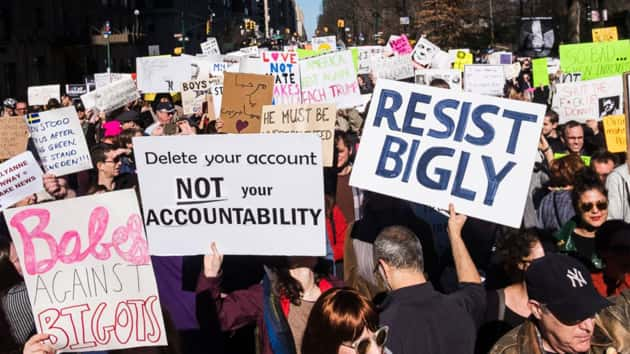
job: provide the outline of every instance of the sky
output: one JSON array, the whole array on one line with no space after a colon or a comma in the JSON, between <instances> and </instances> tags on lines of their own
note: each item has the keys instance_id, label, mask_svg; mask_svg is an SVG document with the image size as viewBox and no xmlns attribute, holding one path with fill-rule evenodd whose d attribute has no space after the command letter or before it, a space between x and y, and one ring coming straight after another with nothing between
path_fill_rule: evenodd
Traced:
<instances>
[{"instance_id":1,"label":"sky","mask_svg":"<svg viewBox=\"0 0 630 354\"><path fill-rule=\"evenodd\" d=\"M317 25L317 20L321 10L322 0L297 0L298 3L302 10L304 14L305 22L306 33L309 39L312 37Z\"/></svg>"}]
</instances>

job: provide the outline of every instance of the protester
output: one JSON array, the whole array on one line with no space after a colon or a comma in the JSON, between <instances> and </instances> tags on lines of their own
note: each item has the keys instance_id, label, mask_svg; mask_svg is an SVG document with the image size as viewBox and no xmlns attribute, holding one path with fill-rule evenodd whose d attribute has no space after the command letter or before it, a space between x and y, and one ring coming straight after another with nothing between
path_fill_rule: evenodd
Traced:
<instances>
[{"instance_id":1,"label":"protester","mask_svg":"<svg viewBox=\"0 0 630 354\"><path fill-rule=\"evenodd\" d=\"M378 327L378 315L372 303L352 288L333 288L321 295L313 307L307 323L302 344L302 354L382 354L388 335L388 327Z\"/></svg>"},{"instance_id":2,"label":"protester","mask_svg":"<svg viewBox=\"0 0 630 354\"><path fill-rule=\"evenodd\" d=\"M174 122L175 107L171 103L167 101L158 103L155 110L157 121L145 129L145 133L148 135L174 135L176 132L176 126L173 124Z\"/></svg>"},{"instance_id":3,"label":"protester","mask_svg":"<svg viewBox=\"0 0 630 354\"><path fill-rule=\"evenodd\" d=\"M335 201L343 213L346 220L350 222L355 221L355 208L357 207L354 203L354 197L352 189L349 184L350 175L352 171L352 165L355 154L355 142L351 133L348 133L337 130L335 133L335 144L337 156L337 184Z\"/></svg>"},{"instance_id":4,"label":"protester","mask_svg":"<svg viewBox=\"0 0 630 354\"><path fill-rule=\"evenodd\" d=\"M125 111L118 115L116 118L120 123L123 130L130 129L141 129L142 125L140 115L134 110L128 110L130 111Z\"/></svg>"},{"instance_id":5,"label":"protester","mask_svg":"<svg viewBox=\"0 0 630 354\"><path fill-rule=\"evenodd\" d=\"M589 276L588 270L578 261L565 255L550 254L532 262L525 273L525 278L529 300L529 306L532 316L521 325L515 328L498 341L489 353L494 354L531 353L564 353L607 352L605 348L613 348L613 341L609 333L596 324L594 317L598 312L612 304L597 293Z\"/></svg>"},{"instance_id":6,"label":"protester","mask_svg":"<svg viewBox=\"0 0 630 354\"><path fill-rule=\"evenodd\" d=\"M615 155L608 151L603 149L595 151L591 157L591 168L597 175L604 185L608 176L615 168L617 164L617 159Z\"/></svg>"},{"instance_id":7,"label":"protester","mask_svg":"<svg viewBox=\"0 0 630 354\"><path fill-rule=\"evenodd\" d=\"M460 290L446 296L437 292L424 276L422 247L417 237L409 229L398 226L389 227L383 230L374 242L374 256L377 272L384 280L391 291L383 304L383 310L380 315L380 324L390 327L390 338L386 346L393 353L470 353L474 351L477 328L485 310L485 294L479 274L461 238L461 231L467 216L455 214L454 206L450 204L448 229L452 252L461 286Z\"/></svg>"},{"instance_id":8,"label":"protester","mask_svg":"<svg viewBox=\"0 0 630 354\"><path fill-rule=\"evenodd\" d=\"M14 116L16 115L15 111L16 105L16 100L12 98L8 98L3 101L2 109L3 107L2 116L3 117L9 117Z\"/></svg>"},{"instance_id":9,"label":"protester","mask_svg":"<svg viewBox=\"0 0 630 354\"><path fill-rule=\"evenodd\" d=\"M335 263L336 276L343 279L343 274L344 244L348 225L342 212L338 205L336 205L334 197L326 193L325 198L326 230L329 242L333 250Z\"/></svg>"},{"instance_id":10,"label":"protester","mask_svg":"<svg viewBox=\"0 0 630 354\"><path fill-rule=\"evenodd\" d=\"M561 138L559 137L557 129L558 129L559 116L554 110L548 109L545 115L543 123L543 128L542 132L544 137L549 144L550 147L553 152L558 152L563 150L563 144Z\"/></svg>"},{"instance_id":11,"label":"protester","mask_svg":"<svg viewBox=\"0 0 630 354\"><path fill-rule=\"evenodd\" d=\"M18 101L16 104L15 110L15 114L18 115L26 115L28 112L28 106L26 102L22 101Z\"/></svg>"},{"instance_id":12,"label":"protester","mask_svg":"<svg viewBox=\"0 0 630 354\"><path fill-rule=\"evenodd\" d=\"M559 153L570 153L577 154L581 156L590 156L593 150L592 147L585 144L585 139L584 130L583 126L579 123L575 121L569 121L564 125L562 139L564 144L564 148L560 151L556 151Z\"/></svg>"},{"instance_id":13,"label":"protester","mask_svg":"<svg viewBox=\"0 0 630 354\"><path fill-rule=\"evenodd\" d=\"M620 219L630 223L630 166L627 161L613 170L606 179L606 188L609 192L609 208L608 219Z\"/></svg>"},{"instance_id":14,"label":"protester","mask_svg":"<svg viewBox=\"0 0 630 354\"><path fill-rule=\"evenodd\" d=\"M630 288L630 224L624 222L620 220L608 220L596 231L595 244L596 252L601 257L604 267L601 272L592 273L593 282L599 293L603 296L609 296L618 295L624 290Z\"/></svg>"},{"instance_id":15,"label":"protester","mask_svg":"<svg viewBox=\"0 0 630 354\"><path fill-rule=\"evenodd\" d=\"M45 342L50 341L51 335L47 334L37 334L30 338L24 347L23 354L54 354L58 352L55 349L51 344Z\"/></svg>"}]
</instances>

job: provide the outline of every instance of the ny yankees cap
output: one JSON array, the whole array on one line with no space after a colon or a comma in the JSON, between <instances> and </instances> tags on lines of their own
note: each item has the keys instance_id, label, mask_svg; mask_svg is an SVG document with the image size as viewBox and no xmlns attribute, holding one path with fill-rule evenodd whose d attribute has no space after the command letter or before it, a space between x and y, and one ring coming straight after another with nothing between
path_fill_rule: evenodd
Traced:
<instances>
[{"instance_id":1,"label":"ny yankees cap","mask_svg":"<svg viewBox=\"0 0 630 354\"><path fill-rule=\"evenodd\" d=\"M574 324L593 316L602 309L612 304L599 294L593 285L590 273L579 261L566 255L556 254L550 254L532 262L525 273L526 286L529 298L543 304L562 322L566 324Z\"/></svg>"}]
</instances>

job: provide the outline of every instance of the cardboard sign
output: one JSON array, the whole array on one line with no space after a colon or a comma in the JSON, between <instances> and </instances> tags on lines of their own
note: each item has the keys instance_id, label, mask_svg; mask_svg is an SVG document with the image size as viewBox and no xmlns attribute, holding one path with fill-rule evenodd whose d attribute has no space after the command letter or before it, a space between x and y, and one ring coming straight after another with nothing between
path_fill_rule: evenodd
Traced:
<instances>
[{"instance_id":1,"label":"cardboard sign","mask_svg":"<svg viewBox=\"0 0 630 354\"><path fill-rule=\"evenodd\" d=\"M423 37L419 39L414 48L411 58L415 63L420 65L427 66L431 64L433 58L440 49L438 46L432 43Z\"/></svg>"},{"instance_id":2,"label":"cardboard sign","mask_svg":"<svg viewBox=\"0 0 630 354\"><path fill-rule=\"evenodd\" d=\"M302 100L303 104L322 103L335 103L338 109L350 108L361 104L361 100L359 86L356 78L357 74L353 62L352 53L346 50L329 53L306 59L300 61Z\"/></svg>"},{"instance_id":3,"label":"cardboard sign","mask_svg":"<svg viewBox=\"0 0 630 354\"><path fill-rule=\"evenodd\" d=\"M199 79L200 66L192 60L196 57L182 56L178 57L158 56L156 57L140 57L136 58L137 75L137 86L139 90L143 92L162 93L174 92L180 89L182 83L187 81Z\"/></svg>"},{"instance_id":4,"label":"cardboard sign","mask_svg":"<svg viewBox=\"0 0 630 354\"><path fill-rule=\"evenodd\" d=\"M28 101L29 106L41 105L45 105L48 103L49 99L54 98L60 101L60 85L56 84L55 85L33 86L28 87L27 91Z\"/></svg>"},{"instance_id":5,"label":"cardboard sign","mask_svg":"<svg viewBox=\"0 0 630 354\"><path fill-rule=\"evenodd\" d=\"M208 55L219 55L221 54L219 46L217 40L213 37L209 37L206 42L202 42L200 45L203 54Z\"/></svg>"},{"instance_id":6,"label":"cardboard sign","mask_svg":"<svg viewBox=\"0 0 630 354\"><path fill-rule=\"evenodd\" d=\"M94 73L94 80L96 88L97 89L101 88L117 81L125 79L133 79L132 74L126 73Z\"/></svg>"},{"instance_id":7,"label":"cardboard sign","mask_svg":"<svg viewBox=\"0 0 630 354\"><path fill-rule=\"evenodd\" d=\"M60 351L75 352L167 345L166 334L153 270L135 192L131 190L124 190L12 209L5 211L8 226L17 251L38 332L51 334L51 344Z\"/></svg>"},{"instance_id":8,"label":"cardboard sign","mask_svg":"<svg viewBox=\"0 0 630 354\"><path fill-rule=\"evenodd\" d=\"M8 159L25 151L27 147L29 136L29 131L23 117L6 117L0 119L0 161L3 160Z\"/></svg>"},{"instance_id":9,"label":"cardboard sign","mask_svg":"<svg viewBox=\"0 0 630 354\"><path fill-rule=\"evenodd\" d=\"M301 96L300 79L298 57L297 53L293 52L285 52L269 51L261 53L261 60L266 73L272 74L274 78L273 93L273 100L274 104L301 104Z\"/></svg>"},{"instance_id":10,"label":"cardboard sign","mask_svg":"<svg viewBox=\"0 0 630 354\"><path fill-rule=\"evenodd\" d=\"M453 68L458 70L463 71L466 65L471 65L473 62L473 54L468 52L462 51L457 51L453 66Z\"/></svg>"},{"instance_id":11,"label":"cardboard sign","mask_svg":"<svg viewBox=\"0 0 630 354\"><path fill-rule=\"evenodd\" d=\"M410 55L398 55L400 56L378 57L372 58L371 66L373 71L374 77L380 79L400 80L404 79L414 77L414 67Z\"/></svg>"},{"instance_id":12,"label":"cardboard sign","mask_svg":"<svg viewBox=\"0 0 630 354\"><path fill-rule=\"evenodd\" d=\"M601 42L618 41L618 34L617 27L605 27L603 28L593 28L592 31L593 42Z\"/></svg>"},{"instance_id":13,"label":"cardboard sign","mask_svg":"<svg viewBox=\"0 0 630 354\"><path fill-rule=\"evenodd\" d=\"M626 117L622 114L618 115L607 116L603 118L603 123L606 142L607 150L614 153L627 151L626 130Z\"/></svg>"},{"instance_id":14,"label":"cardboard sign","mask_svg":"<svg viewBox=\"0 0 630 354\"><path fill-rule=\"evenodd\" d=\"M415 83L422 85L428 85L435 79L441 79L445 81L449 84L450 88L454 90L461 91L462 89L462 75L461 71L453 69L449 70L427 69L421 69L415 71Z\"/></svg>"},{"instance_id":15,"label":"cardboard sign","mask_svg":"<svg viewBox=\"0 0 630 354\"><path fill-rule=\"evenodd\" d=\"M99 88L94 91L85 94L80 97L86 109L96 108L100 111L109 112L124 106L133 101L140 98L140 96L135 83L131 78L125 78Z\"/></svg>"},{"instance_id":16,"label":"cardboard sign","mask_svg":"<svg viewBox=\"0 0 630 354\"><path fill-rule=\"evenodd\" d=\"M403 55L410 54L413 50L406 35L402 34L404 35L399 36L391 35L388 44L395 54L399 55Z\"/></svg>"},{"instance_id":17,"label":"cardboard sign","mask_svg":"<svg viewBox=\"0 0 630 354\"><path fill-rule=\"evenodd\" d=\"M321 138L322 146L322 158L324 167L330 167L333 165L334 143L334 133L336 117L336 107L332 104L315 104L311 105L276 105L263 107L263 119L261 129L261 133L315 133Z\"/></svg>"},{"instance_id":18,"label":"cardboard sign","mask_svg":"<svg viewBox=\"0 0 630 354\"><path fill-rule=\"evenodd\" d=\"M363 46L357 47L358 53L358 74L368 74L372 71L371 68L372 58L378 58L383 56L384 48L381 46Z\"/></svg>"},{"instance_id":19,"label":"cardboard sign","mask_svg":"<svg viewBox=\"0 0 630 354\"><path fill-rule=\"evenodd\" d=\"M28 127L45 171L61 176L93 168L88 148L78 116L74 106L61 108L27 115Z\"/></svg>"},{"instance_id":20,"label":"cardboard sign","mask_svg":"<svg viewBox=\"0 0 630 354\"><path fill-rule=\"evenodd\" d=\"M220 116L224 123L223 132L234 133L260 133L262 107L272 103L273 93L273 77L269 75L261 75L237 73L225 73L224 78L224 93L222 100Z\"/></svg>"},{"instance_id":21,"label":"cardboard sign","mask_svg":"<svg viewBox=\"0 0 630 354\"><path fill-rule=\"evenodd\" d=\"M40 167L30 151L26 151L0 164L0 211L5 210L26 197L44 190L43 181L43 175Z\"/></svg>"},{"instance_id":22,"label":"cardboard sign","mask_svg":"<svg viewBox=\"0 0 630 354\"><path fill-rule=\"evenodd\" d=\"M532 65L533 83L534 87L549 86L549 76L547 64L547 58L538 58L532 60Z\"/></svg>"},{"instance_id":23,"label":"cardboard sign","mask_svg":"<svg viewBox=\"0 0 630 354\"><path fill-rule=\"evenodd\" d=\"M502 65L466 65L464 69L464 91L480 94L494 96L503 96L503 91L505 83L505 73Z\"/></svg>"},{"instance_id":24,"label":"cardboard sign","mask_svg":"<svg viewBox=\"0 0 630 354\"><path fill-rule=\"evenodd\" d=\"M546 107L538 104L459 92L386 80L378 80L364 128L361 144L353 169L350 181L352 186L448 210L448 204L453 202L457 211L470 216L513 227L520 227L528 189L513 187L529 185Z\"/></svg>"},{"instance_id":25,"label":"cardboard sign","mask_svg":"<svg viewBox=\"0 0 630 354\"><path fill-rule=\"evenodd\" d=\"M620 41L589 43L585 43L560 45L559 49L561 64L561 68L563 72L578 72L582 73L582 80L588 80L619 75L630 70L630 40L621 40Z\"/></svg>"},{"instance_id":26,"label":"cardboard sign","mask_svg":"<svg viewBox=\"0 0 630 354\"><path fill-rule=\"evenodd\" d=\"M321 151L321 139L315 134L221 134L185 136L143 137L133 139L143 210L151 255L193 255L207 253L211 242L215 240L222 253L248 255L294 255L323 256L325 252L325 224Z\"/></svg>"},{"instance_id":27,"label":"cardboard sign","mask_svg":"<svg viewBox=\"0 0 630 354\"><path fill-rule=\"evenodd\" d=\"M322 37L313 37L312 40L312 50L319 51L331 51L336 50L337 46L336 41L336 36L326 36Z\"/></svg>"},{"instance_id":28,"label":"cardboard sign","mask_svg":"<svg viewBox=\"0 0 630 354\"><path fill-rule=\"evenodd\" d=\"M581 122L591 119L601 120L604 116L623 114L623 84L621 76L611 77L593 80L562 84L556 84L556 94L553 101L553 108L559 115L559 122L562 124L570 120Z\"/></svg>"}]
</instances>

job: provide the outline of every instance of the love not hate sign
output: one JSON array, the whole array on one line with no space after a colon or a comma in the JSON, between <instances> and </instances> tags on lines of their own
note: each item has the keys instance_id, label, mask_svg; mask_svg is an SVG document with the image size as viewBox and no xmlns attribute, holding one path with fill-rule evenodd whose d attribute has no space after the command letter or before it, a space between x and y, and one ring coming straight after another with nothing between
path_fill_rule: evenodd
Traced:
<instances>
[{"instance_id":1,"label":"love not hate sign","mask_svg":"<svg viewBox=\"0 0 630 354\"><path fill-rule=\"evenodd\" d=\"M529 184L545 109L542 105L459 92L386 80L378 80L366 122L362 141L350 180L352 186L440 208L447 209L450 202L454 203L458 212L500 224L516 227L520 226L528 188L520 188Z\"/></svg>"},{"instance_id":2,"label":"love not hate sign","mask_svg":"<svg viewBox=\"0 0 630 354\"><path fill-rule=\"evenodd\" d=\"M52 334L51 343L55 348L68 352L118 349L145 346L167 345L166 334L154 275L135 194L132 190L126 190L14 209L5 210L10 232L18 254L33 311L37 332Z\"/></svg>"}]
</instances>

